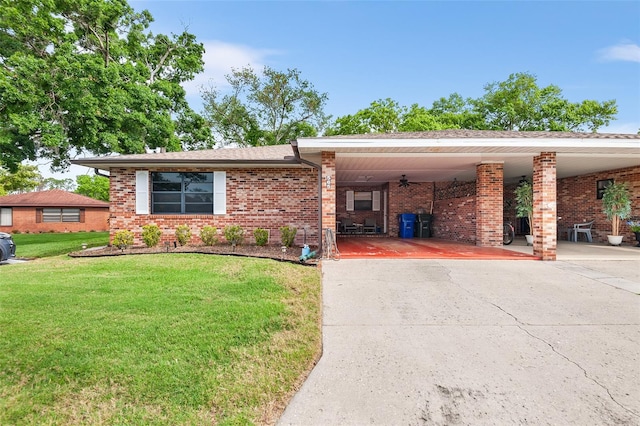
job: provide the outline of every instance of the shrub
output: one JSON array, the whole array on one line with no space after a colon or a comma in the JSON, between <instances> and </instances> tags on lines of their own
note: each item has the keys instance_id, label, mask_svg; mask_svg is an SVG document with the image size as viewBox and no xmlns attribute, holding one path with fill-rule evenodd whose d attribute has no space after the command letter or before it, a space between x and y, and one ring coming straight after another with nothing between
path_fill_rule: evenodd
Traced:
<instances>
[{"instance_id":1,"label":"shrub","mask_svg":"<svg viewBox=\"0 0 640 426\"><path fill-rule=\"evenodd\" d=\"M190 229L188 225L184 224L185 225L180 225L176 228L175 235L176 238L179 244L182 246L186 244L190 241L192 234Z\"/></svg>"},{"instance_id":2,"label":"shrub","mask_svg":"<svg viewBox=\"0 0 640 426\"><path fill-rule=\"evenodd\" d=\"M218 242L217 232L217 228L211 226L205 225L201 230L200 234L200 238L204 244L208 246L212 246Z\"/></svg>"},{"instance_id":3,"label":"shrub","mask_svg":"<svg viewBox=\"0 0 640 426\"><path fill-rule=\"evenodd\" d=\"M19 230L12 230L11 233L14 234L19 234L22 232Z\"/></svg>"},{"instance_id":4,"label":"shrub","mask_svg":"<svg viewBox=\"0 0 640 426\"><path fill-rule=\"evenodd\" d=\"M112 244L117 247L123 249L133 245L134 237L134 233L128 230L121 230L116 232L113 239Z\"/></svg>"},{"instance_id":5,"label":"shrub","mask_svg":"<svg viewBox=\"0 0 640 426\"><path fill-rule=\"evenodd\" d=\"M281 242L283 246L287 247L291 247L294 241L295 237L297 233L297 228L288 226L284 226L280 228L281 236Z\"/></svg>"},{"instance_id":6,"label":"shrub","mask_svg":"<svg viewBox=\"0 0 640 426\"><path fill-rule=\"evenodd\" d=\"M241 226L237 225L229 225L224 228L224 234L225 238L230 244L234 245L238 245L242 243L244 239L244 230Z\"/></svg>"},{"instance_id":7,"label":"shrub","mask_svg":"<svg viewBox=\"0 0 640 426\"><path fill-rule=\"evenodd\" d=\"M269 234L267 230L262 228L256 228L253 233L256 243L256 245L261 246L265 246L268 242Z\"/></svg>"},{"instance_id":8,"label":"shrub","mask_svg":"<svg viewBox=\"0 0 640 426\"><path fill-rule=\"evenodd\" d=\"M147 247L155 247L159 242L162 232L157 225L153 224L143 225L142 238Z\"/></svg>"}]
</instances>

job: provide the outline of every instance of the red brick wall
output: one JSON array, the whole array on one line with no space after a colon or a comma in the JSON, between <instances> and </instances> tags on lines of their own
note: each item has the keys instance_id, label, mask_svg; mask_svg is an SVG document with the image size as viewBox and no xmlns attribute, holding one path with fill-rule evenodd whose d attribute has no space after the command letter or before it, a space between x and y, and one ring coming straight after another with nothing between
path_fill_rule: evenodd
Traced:
<instances>
[{"instance_id":1,"label":"red brick wall","mask_svg":"<svg viewBox=\"0 0 640 426\"><path fill-rule=\"evenodd\" d=\"M227 215L136 215L135 210L135 169L131 168L111 169L111 184L110 188L111 206L111 238L118 230L125 229L133 231L135 235L135 245L143 245L141 234L143 225L153 223L157 224L163 232L162 241L175 242L175 230L178 225L187 224L191 227L192 237L191 243L200 244L199 234L202 227L208 225L216 227L223 242L222 230L228 225L241 225L245 231L245 242L254 243L253 230L257 228L263 228L270 231L269 244L280 244L280 227L286 225L298 228L295 244L302 245L304 240L304 231L306 227L306 244L316 245L318 241L318 197L317 170L310 168L277 168L231 169L226 170L227 191ZM197 172L209 172L217 170L198 168L155 168L148 171Z\"/></svg>"},{"instance_id":2,"label":"red brick wall","mask_svg":"<svg viewBox=\"0 0 640 426\"><path fill-rule=\"evenodd\" d=\"M566 240L567 236L567 228L575 223L584 223L595 219L592 235L594 242L607 243L607 235L611 233L611 223L602 212L602 201L597 199L596 188L598 180L612 179L616 182L626 182L632 196L632 215L640 220L640 165L632 168L627 168L560 179L557 186L558 212L558 228L559 238ZM621 235L624 235L624 243L635 243L635 236L629 229L624 220L621 227Z\"/></svg>"},{"instance_id":3,"label":"red brick wall","mask_svg":"<svg viewBox=\"0 0 640 426\"><path fill-rule=\"evenodd\" d=\"M491 162L478 164L476 168L477 179L476 184L476 244L483 247L501 246L503 239L503 193L504 189L503 178L503 163L497 163Z\"/></svg>"},{"instance_id":4,"label":"red brick wall","mask_svg":"<svg viewBox=\"0 0 640 426\"><path fill-rule=\"evenodd\" d=\"M399 187L396 182L390 182L389 187L389 235L397 238L399 230L398 215L404 213L417 213L418 210L423 210L429 214L434 195L434 182L421 182L418 184L413 184L406 187Z\"/></svg>"},{"instance_id":5,"label":"red brick wall","mask_svg":"<svg viewBox=\"0 0 640 426\"><path fill-rule=\"evenodd\" d=\"M432 227L433 237L454 241L471 243L475 244L476 240L476 200L475 193L469 194L462 192L448 191L452 182L439 182L435 184L435 193L443 196L437 196L434 205L434 215Z\"/></svg>"},{"instance_id":6,"label":"red brick wall","mask_svg":"<svg viewBox=\"0 0 640 426\"><path fill-rule=\"evenodd\" d=\"M36 207L12 207L12 226L0 226L0 232L12 233L16 231L33 233L44 232L56 232L105 231L109 230L108 217L109 219L109 212L107 208L84 208L84 222L44 222L36 223Z\"/></svg>"}]
</instances>

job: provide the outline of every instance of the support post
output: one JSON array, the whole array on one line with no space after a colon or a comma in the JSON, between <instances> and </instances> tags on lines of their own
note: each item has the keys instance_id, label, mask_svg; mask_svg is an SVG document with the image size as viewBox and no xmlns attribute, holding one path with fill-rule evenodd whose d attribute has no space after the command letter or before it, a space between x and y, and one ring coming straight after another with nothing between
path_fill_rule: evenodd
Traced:
<instances>
[{"instance_id":1,"label":"support post","mask_svg":"<svg viewBox=\"0 0 640 426\"><path fill-rule=\"evenodd\" d=\"M335 232L336 226L336 191L335 168L335 152L327 151L323 151L322 154L322 216L322 228L319 233L324 236L324 229L328 228Z\"/></svg>"},{"instance_id":2,"label":"support post","mask_svg":"<svg viewBox=\"0 0 640 426\"><path fill-rule=\"evenodd\" d=\"M503 242L503 194L504 190L503 173L503 169L504 165L502 161L488 161L477 164L476 169L477 178L476 183L476 245L483 247L492 247L501 246Z\"/></svg>"},{"instance_id":3,"label":"support post","mask_svg":"<svg viewBox=\"0 0 640 426\"><path fill-rule=\"evenodd\" d=\"M539 156L535 156L533 160L533 233L534 237L533 250L533 255L541 257L542 260L556 260L557 238L557 207L556 152L543 152Z\"/></svg>"}]
</instances>

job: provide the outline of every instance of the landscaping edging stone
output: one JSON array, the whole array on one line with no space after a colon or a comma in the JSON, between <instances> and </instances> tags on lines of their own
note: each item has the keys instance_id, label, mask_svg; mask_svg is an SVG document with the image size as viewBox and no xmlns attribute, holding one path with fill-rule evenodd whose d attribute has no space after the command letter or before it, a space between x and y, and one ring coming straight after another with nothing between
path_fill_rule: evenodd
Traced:
<instances>
[{"instance_id":1,"label":"landscaping edging stone","mask_svg":"<svg viewBox=\"0 0 640 426\"><path fill-rule=\"evenodd\" d=\"M299 257L301 252L301 248L295 247L288 248L284 254L280 246L266 246L244 245L236 246L235 251L229 245L199 246L186 246L170 247L133 247L124 249L120 249L112 246L97 248L90 248L80 251L68 253L68 255L74 258L91 257L101 257L131 255L172 253L210 254L216 255L270 259L282 262L292 263L307 266L316 266L319 262L318 258L310 259L304 262L300 262Z\"/></svg>"}]
</instances>

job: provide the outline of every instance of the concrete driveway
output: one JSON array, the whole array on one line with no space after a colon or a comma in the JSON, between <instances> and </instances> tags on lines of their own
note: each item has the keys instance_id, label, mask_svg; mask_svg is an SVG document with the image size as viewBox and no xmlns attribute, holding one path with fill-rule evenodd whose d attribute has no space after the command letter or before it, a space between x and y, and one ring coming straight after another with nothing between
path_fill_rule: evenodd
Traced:
<instances>
[{"instance_id":1,"label":"concrete driveway","mask_svg":"<svg viewBox=\"0 0 640 426\"><path fill-rule=\"evenodd\" d=\"M640 424L640 267L637 261L570 261L384 260L332 260L323 262L324 304L324 351L321 359L280 419L280 425L367 425L550 424L559 425Z\"/></svg>"}]
</instances>

